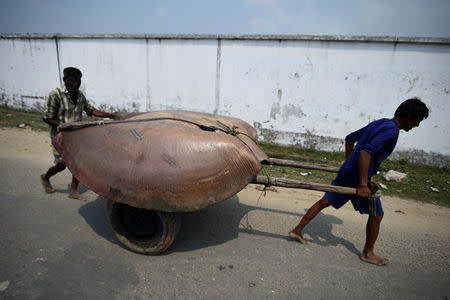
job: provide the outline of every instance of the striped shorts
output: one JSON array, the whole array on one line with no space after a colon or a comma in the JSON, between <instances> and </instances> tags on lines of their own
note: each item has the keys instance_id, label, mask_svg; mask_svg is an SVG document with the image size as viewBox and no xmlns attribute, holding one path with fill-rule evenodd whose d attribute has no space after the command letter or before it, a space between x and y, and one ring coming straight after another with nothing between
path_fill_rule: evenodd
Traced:
<instances>
[{"instance_id":1,"label":"striped shorts","mask_svg":"<svg viewBox=\"0 0 450 300\"><path fill-rule=\"evenodd\" d=\"M338 209L351 200L354 209L358 211L362 214L367 214L370 216L383 216L384 214L380 198L378 197L361 198L353 195L349 195L326 192L323 198L331 202L334 208ZM337 185L334 180L331 185Z\"/></svg>"}]
</instances>

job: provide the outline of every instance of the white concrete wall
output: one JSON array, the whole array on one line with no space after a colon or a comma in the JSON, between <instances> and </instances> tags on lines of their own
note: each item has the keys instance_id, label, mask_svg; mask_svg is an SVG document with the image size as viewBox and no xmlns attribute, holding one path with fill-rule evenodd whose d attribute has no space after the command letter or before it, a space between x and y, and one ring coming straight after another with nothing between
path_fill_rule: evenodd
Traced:
<instances>
[{"instance_id":1,"label":"white concrete wall","mask_svg":"<svg viewBox=\"0 0 450 300\"><path fill-rule=\"evenodd\" d=\"M45 103L44 99L50 90L55 88L59 83L59 75L56 51L55 42L51 40L33 39L0 39L0 104L6 104L14 107L35 108L43 107Z\"/></svg>"},{"instance_id":2,"label":"white concrete wall","mask_svg":"<svg viewBox=\"0 0 450 300\"><path fill-rule=\"evenodd\" d=\"M73 39L58 40L61 71L68 66L76 66L83 72L82 85L80 88L85 94L88 99L92 101L97 108L105 110L113 109L111 110L146 111L146 103L147 91L146 86L148 81L147 76L147 52L145 40L115 40Z\"/></svg>"},{"instance_id":3,"label":"white concrete wall","mask_svg":"<svg viewBox=\"0 0 450 300\"><path fill-rule=\"evenodd\" d=\"M122 38L68 37L61 38L0 38L0 103L12 106L40 109L48 92L60 84L60 75L65 66L76 66L83 71L83 83L81 89L99 109L137 111L181 109L223 114L242 118L259 129L261 140L281 144L291 144L318 149L341 151L345 135L375 119L392 116L397 106L405 99L415 96L422 98L431 109L430 117L417 128L408 133L401 133L394 157L406 156L409 160L448 167L450 152L450 45L449 41L435 41L407 40L400 42L385 40L355 39L351 41L335 38L318 40L313 38L287 39L256 38L252 39L214 38Z\"/></svg>"}]
</instances>

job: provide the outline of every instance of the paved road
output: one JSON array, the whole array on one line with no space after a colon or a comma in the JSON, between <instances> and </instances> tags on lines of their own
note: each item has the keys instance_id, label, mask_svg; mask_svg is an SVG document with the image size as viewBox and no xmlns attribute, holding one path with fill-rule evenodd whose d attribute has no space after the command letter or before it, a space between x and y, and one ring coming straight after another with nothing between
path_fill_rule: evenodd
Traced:
<instances>
[{"instance_id":1,"label":"paved road","mask_svg":"<svg viewBox=\"0 0 450 300\"><path fill-rule=\"evenodd\" d=\"M338 211L332 209L320 214L306 231L314 240L314 244L307 246L286 239L286 234L321 193L279 189L264 196L253 186L249 186L236 196L219 204L200 211L183 214L180 235L169 250L161 256L144 256L129 251L118 244L107 224L105 212L105 199L85 190L88 202L67 199L67 189L71 174L65 171L53 180L58 192L50 195L43 194L37 177L51 162L50 153L39 159L26 151L19 152L0 151L0 299L94 299L207 298L258 299L265 298L338 299L351 298L448 299L450 295L450 215L447 209L392 199L386 202L386 215L377 245L380 253L391 258L391 264L383 268L361 262L358 258L359 252L364 243L365 218L346 207ZM401 208L406 214L394 213Z\"/></svg>"}]
</instances>

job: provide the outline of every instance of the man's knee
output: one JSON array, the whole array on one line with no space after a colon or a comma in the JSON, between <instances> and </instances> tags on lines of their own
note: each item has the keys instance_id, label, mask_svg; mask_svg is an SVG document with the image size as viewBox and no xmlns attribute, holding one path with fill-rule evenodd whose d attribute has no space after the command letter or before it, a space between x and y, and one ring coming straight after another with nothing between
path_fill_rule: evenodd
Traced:
<instances>
[{"instance_id":1,"label":"man's knee","mask_svg":"<svg viewBox=\"0 0 450 300\"><path fill-rule=\"evenodd\" d=\"M57 172L63 171L66 167L67 166L63 163L57 163L55 166L55 168L59 171Z\"/></svg>"},{"instance_id":2,"label":"man's knee","mask_svg":"<svg viewBox=\"0 0 450 300\"><path fill-rule=\"evenodd\" d=\"M327 207L331 205L332 204L331 201L328 200L324 198L321 199L317 202L322 209Z\"/></svg>"},{"instance_id":3,"label":"man's knee","mask_svg":"<svg viewBox=\"0 0 450 300\"><path fill-rule=\"evenodd\" d=\"M369 216L369 220L370 219L374 222L379 224L379 222L380 224L383 218L383 215L380 216Z\"/></svg>"}]
</instances>

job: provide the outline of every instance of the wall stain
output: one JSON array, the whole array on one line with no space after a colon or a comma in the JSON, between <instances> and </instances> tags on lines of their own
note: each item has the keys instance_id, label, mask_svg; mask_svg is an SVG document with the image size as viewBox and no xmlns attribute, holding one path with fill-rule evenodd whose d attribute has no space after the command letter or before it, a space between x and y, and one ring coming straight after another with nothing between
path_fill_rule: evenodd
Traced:
<instances>
[{"instance_id":1,"label":"wall stain","mask_svg":"<svg viewBox=\"0 0 450 300\"><path fill-rule=\"evenodd\" d=\"M280 103L274 103L272 106L270 113L270 117L271 119L276 120L276 115L280 114L281 109L280 107Z\"/></svg>"},{"instance_id":2,"label":"wall stain","mask_svg":"<svg viewBox=\"0 0 450 300\"><path fill-rule=\"evenodd\" d=\"M281 113L281 103L280 105L282 98L282 90L278 88L277 95L278 102L277 102L273 104L270 113L270 118L274 120L276 120L276 116Z\"/></svg>"},{"instance_id":3,"label":"wall stain","mask_svg":"<svg viewBox=\"0 0 450 300\"><path fill-rule=\"evenodd\" d=\"M408 79L409 85L409 89L408 87L407 93L411 92L411 91L414 87L416 83L419 79L419 78L420 77L416 76L412 79Z\"/></svg>"},{"instance_id":4,"label":"wall stain","mask_svg":"<svg viewBox=\"0 0 450 300\"><path fill-rule=\"evenodd\" d=\"M262 124L254 121L253 125L258 132L259 140L265 143L277 145L293 145L300 148L325 151L342 152L344 151L344 138L336 138L316 135L309 131L304 133L284 132L266 128L262 128ZM446 168L450 167L450 156L441 154L434 152L427 152L420 150L401 151L395 150L389 158L389 159L395 161L406 160L412 163L422 164L442 168Z\"/></svg>"},{"instance_id":5,"label":"wall stain","mask_svg":"<svg viewBox=\"0 0 450 300\"><path fill-rule=\"evenodd\" d=\"M281 102L282 98L282 90L280 89L278 89L277 94L278 102Z\"/></svg>"},{"instance_id":6,"label":"wall stain","mask_svg":"<svg viewBox=\"0 0 450 300\"><path fill-rule=\"evenodd\" d=\"M215 107L213 113L216 114L218 113L220 105L220 85L221 77L220 79L221 65L221 39L218 39L217 49L216 58L216 71L215 90Z\"/></svg>"},{"instance_id":7,"label":"wall stain","mask_svg":"<svg viewBox=\"0 0 450 300\"><path fill-rule=\"evenodd\" d=\"M296 106L292 104L288 104L288 105L283 106L282 111L282 119L284 124L288 122L289 118L292 116L294 116L298 118L305 117L306 115L299 106Z\"/></svg>"},{"instance_id":8,"label":"wall stain","mask_svg":"<svg viewBox=\"0 0 450 300\"><path fill-rule=\"evenodd\" d=\"M140 108L140 103L136 102L131 102L130 104L129 102L127 106L131 108L131 110L130 108L131 112L139 112ZM127 111L129 111L128 109Z\"/></svg>"},{"instance_id":9,"label":"wall stain","mask_svg":"<svg viewBox=\"0 0 450 300\"><path fill-rule=\"evenodd\" d=\"M422 150L399 151L395 150L389 158L390 159L395 161L406 160L411 163L416 164L422 164L442 168L450 168L450 156L448 156L434 152L426 152Z\"/></svg>"},{"instance_id":10,"label":"wall stain","mask_svg":"<svg viewBox=\"0 0 450 300\"><path fill-rule=\"evenodd\" d=\"M317 150L319 149L327 151L343 151L343 139L335 138L331 137L327 137L316 135L309 131L304 132L306 133L283 132L271 129L263 128L260 123L255 122L253 125L257 131L261 141L272 144L285 145L294 145L302 148L309 149Z\"/></svg>"}]
</instances>

